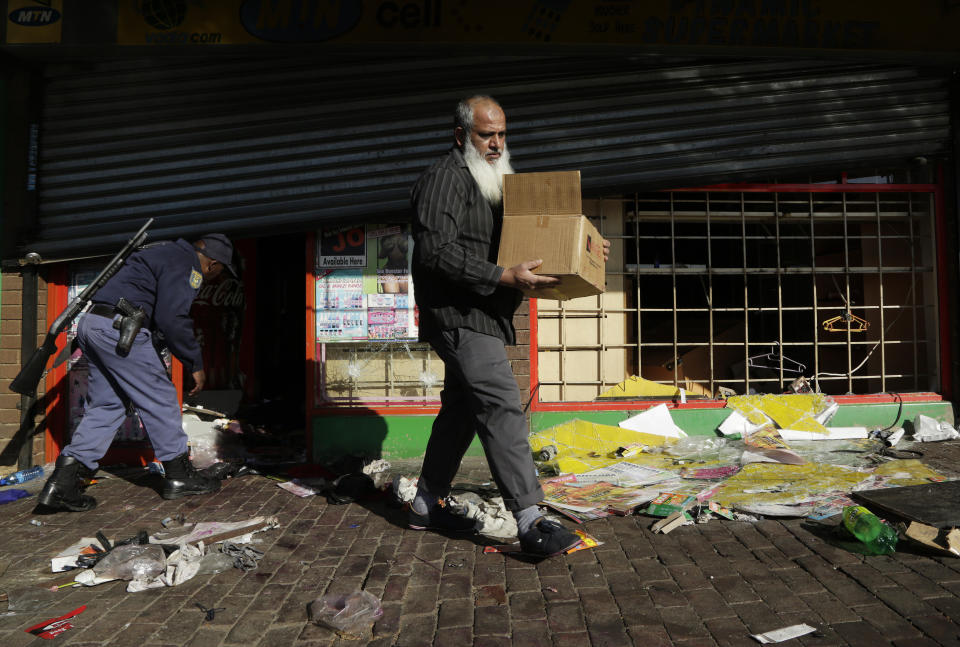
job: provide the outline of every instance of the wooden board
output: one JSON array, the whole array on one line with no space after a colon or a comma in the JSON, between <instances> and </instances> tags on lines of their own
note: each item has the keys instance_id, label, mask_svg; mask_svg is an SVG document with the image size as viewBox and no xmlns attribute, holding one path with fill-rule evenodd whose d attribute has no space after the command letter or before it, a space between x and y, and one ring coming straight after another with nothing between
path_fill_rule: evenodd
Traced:
<instances>
[{"instance_id":1,"label":"wooden board","mask_svg":"<svg viewBox=\"0 0 960 647\"><path fill-rule=\"evenodd\" d=\"M874 512L881 511L939 528L960 526L960 481L948 481L944 482L894 488L858 491L852 493L852 498L868 507Z\"/></svg>"}]
</instances>

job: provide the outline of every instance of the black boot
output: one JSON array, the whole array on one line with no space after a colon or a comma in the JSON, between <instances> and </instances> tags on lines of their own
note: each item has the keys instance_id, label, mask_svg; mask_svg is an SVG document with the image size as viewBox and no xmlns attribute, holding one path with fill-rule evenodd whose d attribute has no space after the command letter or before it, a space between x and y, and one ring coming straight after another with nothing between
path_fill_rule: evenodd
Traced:
<instances>
[{"instance_id":1,"label":"black boot","mask_svg":"<svg viewBox=\"0 0 960 647\"><path fill-rule=\"evenodd\" d=\"M170 460L162 462L165 473L161 495L165 499L174 499L189 495L212 493L218 491L221 485L220 480L205 476L196 470L189 458L189 452L186 452Z\"/></svg>"},{"instance_id":2,"label":"black boot","mask_svg":"<svg viewBox=\"0 0 960 647\"><path fill-rule=\"evenodd\" d=\"M74 458L69 456L60 455L57 459L54 471L46 482L38 497L38 504L53 510L64 510L78 512L92 510L98 504L94 498L82 493L83 485L80 475L92 475L93 471Z\"/></svg>"}]
</instances>

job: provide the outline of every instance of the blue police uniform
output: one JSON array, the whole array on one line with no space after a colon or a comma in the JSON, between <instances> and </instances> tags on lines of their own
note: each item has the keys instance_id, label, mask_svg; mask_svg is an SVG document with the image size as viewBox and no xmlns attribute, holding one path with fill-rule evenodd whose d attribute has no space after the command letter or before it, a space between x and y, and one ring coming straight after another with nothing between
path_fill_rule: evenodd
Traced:
<instances>
[{"instance_id":1,"label":"blue police uniform","mask_svg":"<svg viewBox=\"0 0 960 647\"><path fill-rule=\"evenodd\" d=\"M151 329L161 331L168 347L190 373L203 369L201 350L194 336L190 308L203 280L197 249L181 238L174 243L148 247L132 254L118 272L96 293L92 309L80 318L76 341L89 362L88 404L85 415L61 455L72 457L92 469L97 469L99 461L107 451L126 413L125 400L129 400L141 419L157 458L162 461L170 460L187 452L187 437L182 428L176 389L167 376L165 367L153 345ZM145 311L146 320L126 358L118 355L116 348L120 333L113 325L114 317L109 310L122 298Z\"/></svg>"}]
</instances>

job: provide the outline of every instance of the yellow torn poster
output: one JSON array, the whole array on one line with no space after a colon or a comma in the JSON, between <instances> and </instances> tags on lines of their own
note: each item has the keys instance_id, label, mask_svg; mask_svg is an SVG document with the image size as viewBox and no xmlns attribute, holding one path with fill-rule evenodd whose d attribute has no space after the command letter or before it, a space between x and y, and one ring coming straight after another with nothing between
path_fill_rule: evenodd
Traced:
<instances>
[{"instance_id":1,"label":"yellow torn poster","mask_svg":"<svg viewBox=\"0 0 960 647\"><path fill-rule=\"evenodd\" d=\"M671 398L679 396L681 388L673 385L655 382L639 376L632 376L601 394L596 399L625 398L650 397L660 397ZM709 392L700 385L681 378L678 382L688 396L701 395L710 396Z\"/></svg>"},{"instance_id":2,"label":"yellow torn poster","mask_svg":"<svg viewBox=\"0 0 960 647\"><path fill-rule=\"evenodd\" d=\"M792 430L826 434L826 428L817 418L833 407L833 401L819 392L809 394L793 394L777 395L773 394L734 396L727 399L727 407L738 411L754 424L765 424L772 420L779 428Z\"/></svg>"},{"instance_id":3,"label":"yellow torn poster","mask_svg":"<svg viewBox=\"0 0 960 647\"><path fill-rule=\"evenodd\" d=\"M533 454L541 456L543 460L556 462L559 473L580 473L603 467L622 460L616 453L619 448L635 446L660 447L675 440L665 437L577 419L556 426L530 435L529 440ZM640 455L635 455L630 460L637 463Z\"/></svg>"},{"instance_id":4,"label":"yellow torn poster","mask_svg":"<svg viewBox=\"0 0 960 647\"><path fill-rule=\"evenodd\" d=\"M866 470L824 463L808 463L801 465L791 465L772 463L755 463L744 466L738 473L724 481L713 498L723 504L729 506L751 503L778 504L789 504L815 500L830 492L851 492L859 485L869 480L874 488L878 481L889 487L921 484L944 479L940 474L915 459L889 461L872 470Z\"/></svg>"}]
</instances>

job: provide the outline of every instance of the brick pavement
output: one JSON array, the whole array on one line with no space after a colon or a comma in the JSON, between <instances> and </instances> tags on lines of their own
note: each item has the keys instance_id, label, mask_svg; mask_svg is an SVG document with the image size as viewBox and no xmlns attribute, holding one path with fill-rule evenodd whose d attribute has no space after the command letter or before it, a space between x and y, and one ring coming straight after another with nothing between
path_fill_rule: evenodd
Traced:
<instances>
[{"instance_id":1,"label":"brick pavement","mask_svg":"<svg viewBox=\"0 0 960 647\"><path fill-rule=\"evenodd\" d=\"M202 646L453 645L606 646L629 645L756 645L748 635L802 622L817 626L819 632L782 645L960 645L960 559L932 557L906 550L887 557L863 557L832 547L803 528L800 520L765 520L755 524L721 521L679 528L667 536L650 533L650 517L615 517L588 523L585 528L605 543L600 547L537 563L482 552L475 540L405 530L401 511L381 504L334 506L317 497L300 500L260 476L227 481L220 495L163 502L144 480L106 479L91 490L102 504L90 513L41 517L33 514L31 498L1 507L0 589L64 579L49 573L49 557L79 538L102 529L108 536L126 538L140 529L159 530L159 520L182 511L189 520L238 520L261 514L277 515L282 527L256 535L266 555L256 571L200 576L178 587L128 594L123 583L60 590L56 605L33 614L0 617L0 646L18 647L36 640L22 628L86 604L88 609L75 619L75 627L55 639L60 645L121 647ZM385 612L366 641L346 641L307 621L306 604L326 592L348 592L362 587L381 598ZM942 468L959 463L960 445L940 444L930 462ZM487 478L482 459L468 459L461 474L474 480ZM207 623L195 603L224 610ZM29 519L41 519L46 525L32 526Z\"/></svg>"}]
</instances>

